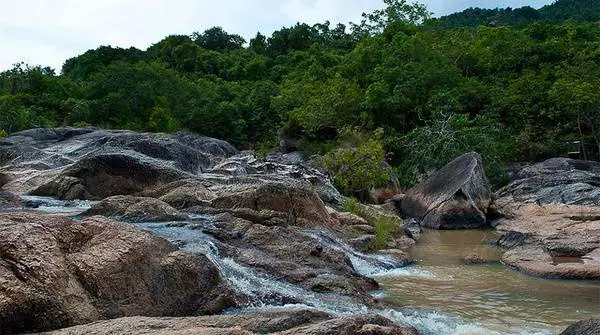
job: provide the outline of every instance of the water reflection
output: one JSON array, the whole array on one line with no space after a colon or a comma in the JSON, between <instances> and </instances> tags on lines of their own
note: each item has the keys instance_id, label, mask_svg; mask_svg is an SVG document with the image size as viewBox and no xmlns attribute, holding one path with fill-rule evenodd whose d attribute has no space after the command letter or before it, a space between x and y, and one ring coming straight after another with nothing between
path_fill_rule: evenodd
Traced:
<instances>
[{"instance_id":1,"label":"water reflection","mask_svg":"<svg viewBox=\"0 0 600 335\"><path fill-rule=\"evenodd\" d=\"M428 277L400 276L390 276L377 278L385 287L390 299L406 306L420 308L434 308L485 324L505 333L513 333L517 329L548 329L557 333L573 322L600 315L600 282L548 280L528 276L500 265L501 251L489 243L498 237L493 231L432 231L425 233L421 242L409 249L409 253L419 261L418 268L435 275ZM465 265L464 258L473 253L490 262L482 265ZM575 261L570 259L561 261Z\"/></svg>"}]
</instances>

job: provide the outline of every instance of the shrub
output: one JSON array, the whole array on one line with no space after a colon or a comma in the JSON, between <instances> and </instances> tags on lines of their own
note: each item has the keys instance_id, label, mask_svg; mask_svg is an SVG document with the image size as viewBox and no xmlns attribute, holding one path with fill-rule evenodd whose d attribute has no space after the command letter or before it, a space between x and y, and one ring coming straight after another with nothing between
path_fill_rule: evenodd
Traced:
<instances>
[{"instance_id":1,"label":"shrub","mask_svg":"<svg viewBox=\"0 0 600 335\"><path fill-rule=\"evenodd\" d=\"M378 217L375 222L375 237L372 248L376 250L387 248L389 242L392 237L396 235L401 233L401 223L396 219L389 217Z\"/></svg>"},{"instance_id":2,"label":"shrub","mask_svg":"<svg viewBox=\"0 0 600 335\"><path fill-rule=\"evenodd\" d=\"M389 181L392 170L385 161L386 157L381 140L383 136L383 129L377 129L372 135L367 137L355 128L344 128L340 133L338 140L341 144L340 148L315 159L313 163L329 170L333 175L333 179L335 186L339 189L341 193L349 196L353 196L362 194L364 196L369 189L386 185Z\"/></svg>"}]
</instances>

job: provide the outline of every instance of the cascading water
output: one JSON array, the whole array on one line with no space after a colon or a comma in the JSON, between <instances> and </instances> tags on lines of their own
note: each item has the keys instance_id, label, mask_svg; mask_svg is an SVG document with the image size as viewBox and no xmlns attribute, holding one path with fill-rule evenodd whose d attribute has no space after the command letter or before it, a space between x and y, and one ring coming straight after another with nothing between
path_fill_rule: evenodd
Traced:
<instances>
[{"instance_id":1,"label":"cascading water","mask_svg":"<svg viewBox=\"0 0 600 335\"><path fill-rule=\"evenodd\" d=\"M330 293L326 294L309 291L301 287L277 279L239 264L232 259L221 256L218 241L203 232L202 229L214 229L211 215L190 215L188 223L140 223L135 225L156 235L167 239L187 252L205 255L218 267L221 275L239 294L247 299L242 302L246 309L298 308L313 308L335 315L346 315L372 313L381 315L402 324L413 325L424 335L445 334L465 335L470 334L534 334L547 335L551 332L544 330L523 330L523 325L519 323L507 332L507 328L498 329L487 324L479 324L455 315L451 315L432 308L414 308L380 309L370 308L342 295ZM452 280L452 278L439 278L440 274L434 271L429 271L419 266L403 267L405 264L388 255L368 255L355 250L341 239L326 230L307 230L302 231L321 245L342 252L348 256L357 272L365 276L376 277L410 278L414 281L441 280ZM35 210L54 214L58 213L75 216L92 205L90 202L72 202L40 197L23 197L24 206L34 206ZM387 292L377 292L378 296L388 294Z\"/></svg>"},{"instance_id":2,"label":"cascading water","mask_svg":"<svg viewBox=\"0 0 600 335\"><path fill-rule=\"evenodd\" d=\"M259 272L236 263L233 259L221 257L217 241L197 228L199 224L212 229L212 224L209 216L195 216L193 226L184 226L180 224L158 223L147 223L135 224L141 228L149 230L156 235L163 237L178 245L184 251L206 255L219 269L222 277L240 294L249 298L245 305L247 309L284 308L313 308L336 315L346 315L372 313L379 314L402 324L415 326L423 335L448 334L502 334L483 326L467 322L457 317L431 310L399 309L378 309L370 308L342 295L311 292L295 285L281 281ZM433 274L411 268L404 268L402 263L387 255L367 255L357 251L331 233L320 230L305 230L306 234L325 246L345 253L350 259L357 273L368 276L389 275L400 275L429 277ZM529 332L523 331L518 334L549 334L546 332ZM282 303L282 296L284 301L294 301L289 304Z\"/></svg>"}]
</instances>

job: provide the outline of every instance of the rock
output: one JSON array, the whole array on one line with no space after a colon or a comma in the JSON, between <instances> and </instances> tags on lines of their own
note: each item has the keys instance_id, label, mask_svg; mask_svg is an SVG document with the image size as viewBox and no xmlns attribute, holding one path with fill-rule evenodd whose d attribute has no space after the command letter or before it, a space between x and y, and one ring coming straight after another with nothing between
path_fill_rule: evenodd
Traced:
<instances>
[{"instance_id":1,"label":"rock","mask_svg":"<svg viewBox=\"0 0 600 335\"><path fill-rule=\"evenodd\" d=\"M482 227L486 225L486 214L491 202L491 190L485 175L480 155L476 153L468 153L456 159L434 174L427 180L409 191L402 201L402 212L405 216L417 219L422 226L435 229L454 229Z\"/></svg>"},{"instance_id":2,"label":"rock","mask_svg":"<svg viewBox=\"0 0 600 335\"><path fill-rule=\"evenodd\" d=\"M357 215L351 213L339 212L335 212L331 215L338 220L342 226L364 226L369 225L369 222L363 218Z\"/></svg>"},{"instance_id":3,"label":"rock","mask_svg":"<svg viewBox=\"0 0 600 335\"><path fill-rule=\"evenodd\" d=\"M375 244L375 235L366 234L358 237L357 238L349 239L348 242L351 246L359 250L366 251L371 251L373 248Z\"/></svg>"},{"instance_id":4,"label":"rock","mask_svg":"<svg viewBox=\"0 0 600 335\"><path fill-rule=\"evenodd\" d=\"M559 335L600 335L600 318L594 318L587 320L578 322L570 326L564 331Z\"/></svg>"},{"instance_id":5,"label":"rock","mask_svg":"<svg viewBox=\"0 0 600 335\"><path fill-rule=\"evenodd\" d=\"M389 334L408 335L419 334L413 327L400 327L389 320L380 316L374 315L366 315L364 316L351 316L328 320L318 323L302 327L291 329L283 332L280 334L311 335L326 335L349 334L354 334L385 335Z\"/></svg>"},{"instance_id":6,"label":"rock","mask_svg":"<svg viewBox=\"0 0 600 335\"><path fill-rule=\"evenodd\" d=\"M298 183L290 183L270 182L264 184L236 191L219 196L211 202L211 207L228 210L244 208L246 214L250 213L259 224L274 218L282 219L276 225L284 224L305 227L331 227L336 225L335 221L331 219L323 203L315 192L310 189L307 185Z\"/></svg>"},{"instance_id":7,"label":"rock","mask_svg":"<svg viewBox=\"0 0 600 335\"><path fill-rule=\"evenodd\" d=\"M184 172L169 167L158 161L147 161L133 153L120 153L118 154L99 154L80 160L53 180L31 192L32 195L47 196L55 196L61 199L71 200L76 199L99 200L116 195L129 195L183 178L187 176Z\"/></svg>"},{"instance_id":8,"label":"rock","mask_svg":"<svg viewBox=\"0 0 600 335\"><path fill-rule=\"evenodd\" d=\"M524 243L528 237L530 235L515 231L509 231L501 236L497 242L497 245L507 248L512 248L520 245Z\"/></svg>"},{"instance_id":9,"label":"rock","mask_svg":"<svg viewBox=\"0 0 600 335\"><path fill-rule=\"evenodd\" d=\"M594 264L600 256L595 254L594 250L600 250L600 220L596 220L596 216L600 216L600 208L586 206L582 207L562 205L547 205L541 206L516 202L512 197L497 199L503 211L509 213L497 222L496 229L505 233L498 242L499 245L511 249L504 254L503 259L504 264L534 275L551 278L580 279L596 278L600 270L600 266ZM563 258L576 260L576 262L561 262L557 265L554 260Z\"/></svg>"},{"instance_id":10,"label":"rock","mask_svg":"<svg viewBox=\"0 0 600 335\"><path fill-rule=\"evenodd\" d=\"M240 154L230 157L207 171L206 177L212 177L207 173L213 173L212 178L216 175L224 175L228 178L212 179L216 183L231 185L232 179L238 184L253 184L269 182L290 183L301 183L309 185L316 192L323 202L336 207L341 206L342 198L340 194L325 174L316 169L311 167L305 161L294 163L290 162L289 157L278 154L272 154L268 156L266 160L258 159L251 153L240 153Z\"/></svg>"},{"instance_id":11,"label":"rock","mask_svg":"<svg viewBox=\"0 0 600 335\"><path fill-rule=\"evenodd\" d=\"M416 244L415 240L405 235L400 236L392 238L391 239L388 243L388 247L395 248L407 248L412 246Z\"/></svg>"},{"instance_id":12,"label":"rock","mask_svg":"<svg viewBox=\"0 0 600 335\"><path fill-rule=\"evenodd\" d=\"M278 131L279 143L279 151L280 151L285 154L297 151L298 147L296 141L291 138L280 131Z\"/></svg>"},{"instance_id":13,"label":"rock","mask_svg":"<svg viewBox=\"0 0 600 335\"><path fill-rule=\"evenodd\" d=\"M558 279L600 280L600 248L593 251L582 257L572 257L564 258L568 261L563 263L560 256L553 256L541 246L528 245L517 247L505 253L502 258L503 263L507 265L535 276L540 276L545 278Z\"/></svg>"},{"instance_id":14,"label":"rock","mask_svg":"<svg viewBox=\"0 0 600 335\"><path fill-rule=\"evenodd\" d=\"M162 185L155 189L151 189L140 193L141 196L157 198L178 209L184 209L199 206L208 206L210 203L216 196L213 192L207 189L203 180L194 178L180 180L163 185Z\"/></svg>"},{"instance_id":15,"label":"rock","mask_svg":"<svg viewBox=\"0 0 600 335\"><path fill-rule=\"evenodd\" d=\"M64 217L19 213L9 214L0 214L0 308L0 329L5 333L48 330L86 323L101 319L135 315L158 316L181 316L196 313L214 313L231 305L230 296L221 284L217 268L205 257L200 255L193 256L179 251L166 241L134 228L96 217L77 222Z\"/></svg>"},{"instance_id":16,"label":"rock","mask_svg":"<svg viewBox=\"0 0 600 335\"><path fill-rule=\"evenodd\" d=\"M375 233L375 227L374 227L370 225L355 225L347 227L346 231L357 233L360 233L368 235L374 235Z\"/></svg>"},{"instance_id":17,"label":"rock","mask_svg":"<svg viewBox=\"0 0 600 335\"><path fill-rule=\"evenodd\" d=\"M317 239L292 227L280 226L267 226L253 223L242 219L229 217L221 214L214 219L215 230L207 231L221 242L223 250L227 256L239 263L261 271L272 276L307 289L322 292L335 292L353 296L360 300L370 301L367 292L377 288L377 283L356 273L348 256Z\"/></svg>"},{"instance_id":18,"label":"rock","mask_svg":"<svg viewBox=\"0 0 600 335\"><path fill-rule=\"evenodd\" d=\"M219 160L228 158L237 154L238 150L228 142L187 132L179 132L175 134L174 139L188 146L196 149L200 152L213 156L213 160L215 159Z\"/></svg>"},{"instance_id":19,"label":"rock","mask_svg":"<svg viewBox=\"0 0 600 335\"><path fill-rule=\"evenodd\" d=\"M525 203L546 204L587 205L600 206L600 162L582 161L565 158L553 158L544 162L525 167L516 174L515 180L498 192L498 197L512 197L515 201Z\"/></svg>"},{"instance_id":20,"label":"rock","mask_svg":"<svg viewBox=\"0 0 600 335\"><path fill-rule=\"evenodd\" d=\"M411 218L412 219L408 219L404 220L403 226L403 230L406 235L407 236L412 239L416 241L420 239L421 229L420 225L419 224L416 220Z\"/></svg>"},{"instance_id":21,"label":"rock","mask_svg":"<svg viewBox=\"0 0 600 335\"><path fill-rule=\"evenodd\" d=\"M409 254L401 250L395 249L388 249L386 250L379 250L378 253L392 256L393 258L400 263L402 267L410 265L417 263L416 262Z\"/></svg>"},{"instance_id":22,"label":"rock","mask_svg":"<svg viewBox=\"0 0 600 335\"><path fill-rule=\"evenodd\" d=\"M487 260L486 260L479 255L475 254L468 254L470 255L465 256L463 260L466 265L472 265L483 264L487 263Z\"/></svg>"},{"instance_id":23,"label":"rock","mask_svg":"<svg viewBox=\"0 0 600 335\"><path fill-rule=\"evenodd\" d=\"M54 335L74 335L93 334L97 335L120 334L131 334L135 335L148 334L172 335L193 334L261 334L271 333L296 334L379 334L418 335L414 328L394 325L391 321L379 316L368 315L337 318L324 313L311 310L277 309L242 313L210 316L179 318L162 318L132 317L103 321L81 326L77 326L48 333Z\"/></svg>"},{"instance_id":24,"label":"rock","mask_svg":"<svg viewBox=\"0 0 600 335\"><path fill-rule=\"evenodd\" d=\"M127 222L158 222L179 221L186 220L188 217L170 206L166 203L158 199L150 198L127 196L115 196L104 199L100 202L95 204L87 211L83 214L89 216L100 215Z\"/></svg>"}]
</instances>

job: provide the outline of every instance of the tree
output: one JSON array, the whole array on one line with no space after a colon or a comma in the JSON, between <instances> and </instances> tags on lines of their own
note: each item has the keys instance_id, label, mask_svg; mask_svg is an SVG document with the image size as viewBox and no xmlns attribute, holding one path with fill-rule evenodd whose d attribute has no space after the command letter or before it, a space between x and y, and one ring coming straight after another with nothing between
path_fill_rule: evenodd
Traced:
<instances>
[{"instance_id":1,"label":"tree","mask_svg":"<svg viewBox=\"0 0 600 335\"><path fill-rule=\"evenodd\" d=\"M363 13L362 15L363 19L360 25L353 24L355 31L362 32L372 35L383 32L386 28L395 23L400 22L408 22L414 24L418 24L430 18L432 13L427 10L426 6L417 2L411 4L406 0L383 0L386 8L369 13Z\"/></svg>"},{"instance_id":2,"label":"tree","mask_svg":"<svg viewBox=\"0 0 600 335\"><path fill-rule=\"evenodd\" d=\"M223 51L231 49L237 49L242 48L246 41L241 36L234 34L229 34L220 27L215 27L208 29L201 33L196 32L192 34L193 41L201 47L205 49L216 51Z\"/></svg>"}]
</instances>

